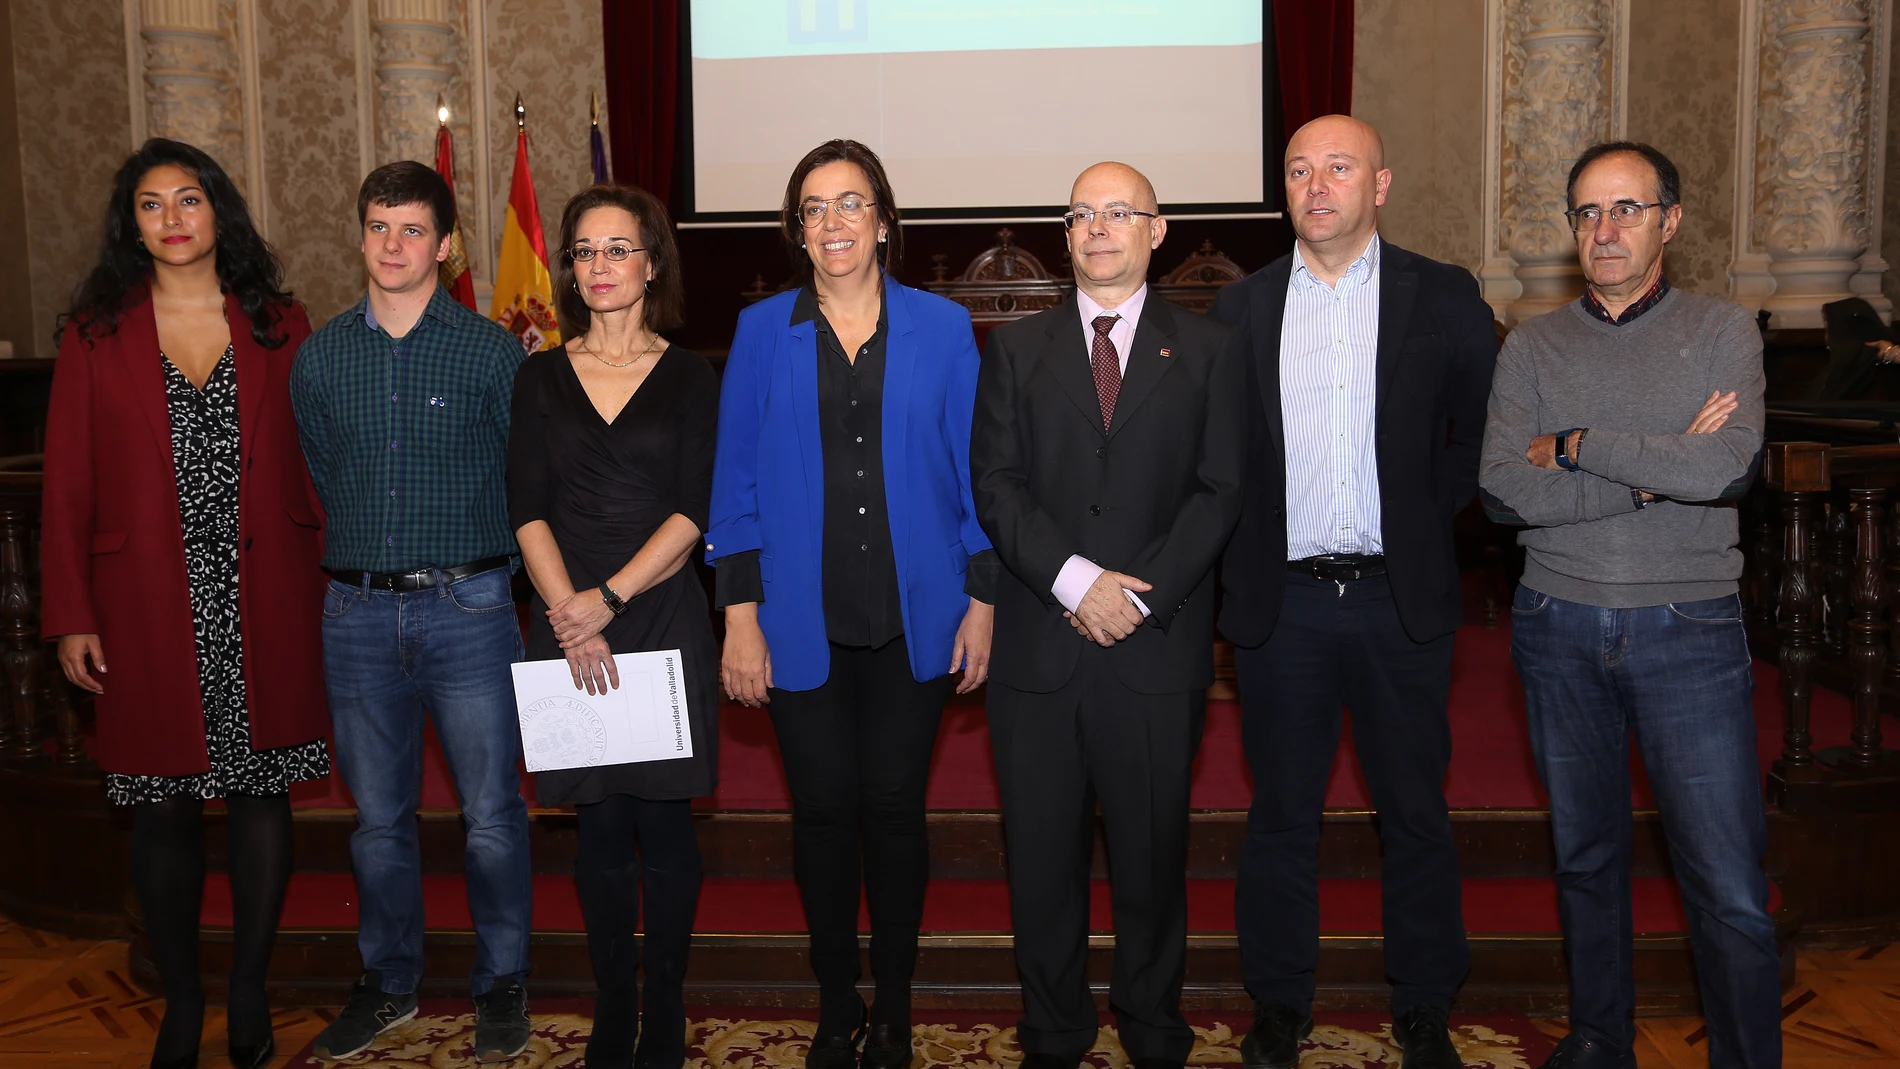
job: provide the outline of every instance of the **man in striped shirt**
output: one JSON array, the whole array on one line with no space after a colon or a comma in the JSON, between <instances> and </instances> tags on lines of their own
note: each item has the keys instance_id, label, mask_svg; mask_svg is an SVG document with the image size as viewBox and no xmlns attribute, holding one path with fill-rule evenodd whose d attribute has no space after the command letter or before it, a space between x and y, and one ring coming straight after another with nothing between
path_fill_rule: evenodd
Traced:
<instances>
[{"instance_id":1,"label":"man in striped shirt","mask_svg":"<svg viewBox=\"0 0 1900 1069\"><path fill-rule=\"evenodd\" d=\"M1224 558L1221 631L1236 644L1245 745L1255 789L1235 896L1245 985L1255 1001L1255 1024L1241 1046L1246 1069L1292 1069L1310 1029L1318 950L1318 843L1324 799L1345 707L1351 707L1355 746L1379 818L1384 850L1384 933L1396 1039L1408 1069L1458 1066L1446 1016L1468 967L1456 851L1442 788L1450 757L1447 701L1461 594L1452 547L1452 518L1474 495L1485 407L1497 345L1492 316L1468 271L1424 258L1380 239L1376 216L1391 183L1378 133L1359 120L1329 115L1301 127L1288 144L1284 172L1288 214L1298 239L1292 253L1221 292L1210 316L1235 325L1247 349L1249 419L1247 477L1242 519Z\"/></svg>"}]
</instances>

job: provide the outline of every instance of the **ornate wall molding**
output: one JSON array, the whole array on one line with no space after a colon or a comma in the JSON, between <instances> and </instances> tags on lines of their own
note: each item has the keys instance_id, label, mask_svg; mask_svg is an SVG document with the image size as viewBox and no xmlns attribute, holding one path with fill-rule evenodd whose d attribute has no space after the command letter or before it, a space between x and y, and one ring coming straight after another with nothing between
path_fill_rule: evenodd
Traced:
<instances>
[{"instance_id":1,"label":"ornate wall molding","mask_svg":"<svg viewBox=\"0 0 1900 1069\"><path fill-rule=\"evenodd\" d=\"M1487 10L1487 127L1491 130L1486 147L1485 261L1480 272L1486 298L1507 322L1542 314L1575 298L1583 286L1573 238L1563 218L1565 181L1572 162L1591 143L1622 135L1626 109L1628 0L1490 0Z\"/></svg>"},{"instance_id":2,"label":"ornate wall molding","mask_svg":"<svg viewBox=\"0 0 1900 1069\"><path fill-rule=\"evenodd\" d=\"M1887 265L1879 256L1880 206L1892 0L1746 0L1738 106L1738 160L1736 248L1731 267L1731 294L1739 302L1771 311L1775 327L1821 327L1821 306L1853 295L1867 298L1883 316L1891 316L1891 303L1881 296L1879 280Z\"/></svg>"}]
</instances>

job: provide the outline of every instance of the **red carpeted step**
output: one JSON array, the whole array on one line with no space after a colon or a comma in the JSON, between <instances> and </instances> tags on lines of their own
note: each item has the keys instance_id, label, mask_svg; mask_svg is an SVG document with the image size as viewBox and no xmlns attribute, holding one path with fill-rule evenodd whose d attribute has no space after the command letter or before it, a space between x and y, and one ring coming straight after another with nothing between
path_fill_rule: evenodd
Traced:
<instances>
[{"instance_id":1,"label":"red carpeted step","mask_svg":"<svg viewBox=\"0 0 1900 1069\"><path fill-rule=\"evenodd\" d=\"M1522 694L1509 658L1509 631L1467 627L1458 634L1450 709L1454 756L1445 789L1453 808L1543 808L1547 802L1532 761L1524 718ZM734 810L788 809L789 797L767 710L728 706L721 710L720 785L717 794L698 803L703 808ZM984 713L980 704L964 700L946 710L933 764L926 802L935 810L993 810L1000 807ZM1239 706L1234 701L1210 701L1203 742L1194 771L1191 804L1200 809L1245 809L1251 801L1251 783L1242 753ZM1755 700L1761 764L1764 771L1781 750L1783 724L1779 676L1775 667L1757 662ZM1326 803L1331 808L1365 808L1371 805L1348 730L1344 733L1328 787ZM1839 694L1816 687L1813 697L1812 727L1816 747L1847 744L1852 715L1850 702ZM424 759L423 807L452 810L458 805L445 762L432 740ZM327 779L292 787L293 802L301 807L348 807L353 803L335 773ZM1653 805L1637 760L1633 760L1633 803L1645 809ZM532 800L533 776L524 776L524 789Z\"/></svg>"},{"instance_id":2,"label":"red carpeted step","mask_svg":"<svg viewBox=\"0 0 1900 1069\"><path fill-rule=\"evenodd\" d=\"M802 932L806 929L795 884L785 879L708 878L702 890L695 930L706 934ZM1559 929L1556 884L1550 879L1489 879L1463 880L1464 916L1473 934L1556 933ZM932 932L997 932L1011 929L1007 885L1003 880L935 880L927 886L923 929ZM356 888L349 874L298 873L292 878L281 925L286 929L356 929ZM1372 879L1321 880L1321 928L1329 934L1377 933L1382 930L1380 883ZM1639 877L1632 881L1635 931L1640 935L1686 932L1686 921L1674 880ZM585 930L571 878L543 875L535 878L534 928L539 933ZM1189 880L1189 930L1197 932L1234 931L1234 883L1230 880ZM424 875L425 908L431 929L464 931L472 927L460 875ZM228 878L221 872L208 875L201 921L208 927L230 927L232 915ZM1097 931L1113 930L1108 881L1091 882L1091 928ZM1770 912L1780 906L1780 890L1771 886ZM868 915L861 913L860 927L869 930Z\"/></svg>"}]
</instances>

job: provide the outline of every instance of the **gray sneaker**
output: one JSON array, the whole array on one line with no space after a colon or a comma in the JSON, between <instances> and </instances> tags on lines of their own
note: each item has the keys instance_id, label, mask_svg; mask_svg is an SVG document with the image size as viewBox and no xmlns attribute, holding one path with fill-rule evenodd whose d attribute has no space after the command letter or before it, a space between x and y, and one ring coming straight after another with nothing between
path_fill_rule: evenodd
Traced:
<instances>
[{"instance_id":1,"label":"gray sneaker","mask_svg":"<svg viewBox=\"0 0 1900 1069\"><path fill-rule=\"evenodd\" d=\"M413 1019L417 1015L418 998L415 993L393 994L382 991L380 974L369 970L356 982L339 1016L319 1034L312 1047L312 1054L321 1060L334 1061L350 1057L370 1047L376 1038L388 1030Z\"/></svg>"},{"instance_id":2,"label":"gray sneaker","mask_svg":"<svg viewBox=\"0 0 1900 1069\"><path fill-rule=\"evenodd\" d=\"M509 980L498 983L490 992L475 997L477 1020L474 1039L474 1052L478 1060L485 1062L507 1061L520 1055L528 1046L531 1030L525 987L518 981Z\"/></svg>"}]
</instances>

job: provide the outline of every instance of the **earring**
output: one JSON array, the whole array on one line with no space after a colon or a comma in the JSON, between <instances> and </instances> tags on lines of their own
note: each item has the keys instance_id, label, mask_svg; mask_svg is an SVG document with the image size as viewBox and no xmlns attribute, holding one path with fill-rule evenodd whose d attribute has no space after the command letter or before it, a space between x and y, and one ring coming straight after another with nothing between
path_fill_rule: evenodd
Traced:
<instances>
[{"instance_id":1,"label":"earring","mask_svg":"<svg viewBox=\"0 0 1900 1069\"><path fill-rule=\"evenodd\" d=\"M886 243L887 239L886 235L881 234L876 241L881 244Z\"/></svg>"},{"instance_id":2,"label":"earring","mask_svg":"<svg viewBox=\"0 0 1900 1069\"><path fill-rule=\"evenodd\" d=\"M577 280L571 284L573 289L577 294L581 292L581 289L578 284Z\"/></svg>"}]
</instances>

